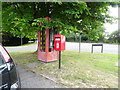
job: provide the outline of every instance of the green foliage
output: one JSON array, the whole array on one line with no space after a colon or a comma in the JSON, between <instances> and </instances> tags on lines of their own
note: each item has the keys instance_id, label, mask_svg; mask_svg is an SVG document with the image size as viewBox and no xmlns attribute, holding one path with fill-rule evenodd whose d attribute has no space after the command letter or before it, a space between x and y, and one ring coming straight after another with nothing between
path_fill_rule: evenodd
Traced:
<instances>
[{"instance_id":1,"label":"green foliage","mask_svg":"<svg viewBox=\"0 0 120 90\"><path fill-rule=\"evenodd\" d=\"M47 28L52 29L54 27L58 27L60 30L64 28L64 24L61 22L60 21L59 19L58 19L47 21L46 18L38 18L33 20L36 21L32 23L33 26L37 26L35 27L39 29L40 28Z\"/></svg>"},{"instance_id":2,"label":"green foliage","mask_svg":"<svg viewBox=\"0 0 120 90\"><path fill-rule=\"evenodd\" d=\"M15 37L12 35L10 34L12 33L6 32L2 32L2 45L7 46L14 46L21 45L21 38L17 37ZM27 38L22 38L22 44L24 44L28 43L29 39Z\"/></svg>"},{"instance_id":3,"label":"green foliage","mask_svg":"<svg viewBox=\"0 0 120 90\"><path fill-rule=\"evenodd\" d=\"M36 38L36 31L34 31L34 27L31 27L30 21L34 18L31 17L33 16L29 14L33 13L29 10L28 12L25 8L25 11L23 9L22 11L23 7L21 7L21 5L17 3L3 3L3 5L2 3L3 7L2 16L3 14L2 19L3 17L2 22L3 20L2 26L3 28L2 29L3 31L11 33L13 36L22 37L20 36L25 37L32 38L30 39ZM24 13L23 15L23 10L24 12ZM22 8L17 8L20 7Z\"/></svg>"},{"instance_id":4,"label":"green foliage","mask_svg":"<svg viewBox=\"0 0 120 90\"><path fill-rule=\"evenodd\" d=\"M103 42L104 40L105 35L103 34L105 30L105 28L101 26L96 29L92 30L87 34L80 34L82 35L82 39L81 37L82 41L91 41L98 42L96 41ZM79 33L75 33L71 32L68 34L66 34L66 36L69 42L70 41L72 40L73 42L73 38L75 42L76 40L78 43L79 39ZM74 31L75 31L75 30L74 29Z\"/></svg>"},{"instance_id":5,"label":"green foliage","mask_svg":"<svg viewBox=\"0 0 120 90\"><path fill-rule=\"evenodd\" d=\"M112 18L108 15L107 10L108 12L108 6L112 3L106 2L5 2L1 5L3 6L3 13L2 11L3 19L3 31L9 32L16 36L20 37L22 34L22 37L27 37L32 39L37 37L37 32L39 29L48 27L50 28L54 27L58 27L58 30L62 32L60 33L68 34L71 32L77 33L81 33L84 35L88 35L89 38L94 39L98 39L98 36L99 32L97 31L98 27L102 27L105 22L111 22L112 20ZM51 19L49 22L45 20L45 17L50 17ZM42 22L42 25L40 25L40 22Z\"/></svg>"}]
</instances>

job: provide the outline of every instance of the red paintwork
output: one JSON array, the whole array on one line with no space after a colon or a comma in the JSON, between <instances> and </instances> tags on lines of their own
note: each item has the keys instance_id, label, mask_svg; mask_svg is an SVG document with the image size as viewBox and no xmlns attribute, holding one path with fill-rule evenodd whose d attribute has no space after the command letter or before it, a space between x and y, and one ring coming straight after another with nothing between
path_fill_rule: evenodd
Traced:
<instances>
[{"instance_id":1,"label":"red paintwork","mask_svg":"<svg viewBox=\"0 0 120 90\"><path fill-rule=\"evenodd\" d=\"M50 21L50 17L45 17L47 21Z\"/></svg>"},{"instance_id":2,"label":"red paintwork","mask_svg":"<svg viewBox=\"0 0 120 90\"><path fill-rule=\"evenodd\" d=\"M40 37L40 31L38 31L38 60L45 62L49 62L58 60L59 56L59 52L51 49L49 52L49 37L50 39L49 34L49 30L50 29L46 28L46 37L43 38L46 38L45 45L45 51L40 51L40 39L41 35ZM50 17L45 17L47 21L50 21ZM40 25L42 24L41 22Z\"/></svg>"},{"instance_id":3,"label":"red paintwork","mask_svg":"<svg viewBox=\"0 0 120 90\"><path fill-rule=\"evenodd\" d=\"M54 35L54 50L58 51L62 51L65 50L65 36L63 35Z\"/></svg>"},{"instance_id":4,"label":"red paintwork","mask_svg":"<svg viewBox=\"0 0 120 90\"><path fill-rule=\"evenodd\" d=\"M45 51L40 51L40 31L38 31L38 60L45 62L49 62L58 60L59 56L58 57L59 53L59 52L53 50L49 51L49 30L50 29L46 28L46 38Z\"/></svg>"}]
</instances>

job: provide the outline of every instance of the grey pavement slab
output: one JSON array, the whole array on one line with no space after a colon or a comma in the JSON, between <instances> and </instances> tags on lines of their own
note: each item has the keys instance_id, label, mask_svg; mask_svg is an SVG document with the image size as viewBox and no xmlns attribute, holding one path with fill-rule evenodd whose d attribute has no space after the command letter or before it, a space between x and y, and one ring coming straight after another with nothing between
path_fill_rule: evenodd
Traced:
<instances>
[{"instance_id":1,"label":"grey pavement slab","mask_svg":"<svg viewBox=\"0 0 120 90\"><path fill-rule=\"evenodd\" d=\"M40 63L34 62L35 63L31 63L27 65L26 66L30 68L40 65Z\"/></svg>"},{"instance_id":2,"label":"grey pavement slab","mask_svg":"<svg viewBox=\"0 0 120 90\"><path fill-rule=\"evenodd\" d=\"M63 88L63 86L62 85L58 85L58 84L50 80L45 78L42 76L36 74L31 71L29 71L25 70L25 68L21 66L17 66L17 69L20 75L21 83L21 87L24 88Z\"/></svg>"}]
</instances>

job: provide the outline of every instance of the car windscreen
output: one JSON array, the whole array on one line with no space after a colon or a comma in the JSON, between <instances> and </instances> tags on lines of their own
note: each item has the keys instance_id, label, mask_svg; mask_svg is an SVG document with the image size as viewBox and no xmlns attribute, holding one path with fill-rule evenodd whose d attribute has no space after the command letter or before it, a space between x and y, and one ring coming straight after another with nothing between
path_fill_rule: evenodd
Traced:
<instances>
[{"instance_id":1,"label":"car windscreen","mask_svg":"<svg viewBox=\"0 0 120 90\"><path fill-rule=\"evenodd\" d=\"M4 64L4 63L3 59L0 52L0 65Z\"/></svg>"}]
</instances>

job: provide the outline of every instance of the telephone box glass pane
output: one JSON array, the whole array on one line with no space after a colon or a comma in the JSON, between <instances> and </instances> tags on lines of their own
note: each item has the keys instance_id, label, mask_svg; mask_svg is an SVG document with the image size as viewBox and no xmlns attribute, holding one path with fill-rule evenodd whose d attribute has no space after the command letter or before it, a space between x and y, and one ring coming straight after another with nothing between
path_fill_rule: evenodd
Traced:
<instances>
[{"instance_id":1,"label":"telephone box glass pane","mask_svg":"<svg viewBox=\"0 0 120 90\"><path fill-rule=\"evenodd\" d=\"M40 51L45 51L45 47L46 35L46 29L44 28L39 32L41 32L40 35L41 33L40 38Z\"/></svg>"},{"instance_id":2,"label":"telephone box glass pane","mask_svg":"<svg viewBox=\"0 0 120 90\"><path fill-rule=\"evenodd\" d=\"M51 28L53 29L49 29L49 34L50 32L49 37L49 51L53 50L54 48L54 35L58 34L58 31L57 30L59 29L55 28Z\"/></svg>"}]
</instances>

